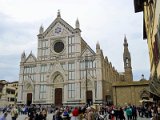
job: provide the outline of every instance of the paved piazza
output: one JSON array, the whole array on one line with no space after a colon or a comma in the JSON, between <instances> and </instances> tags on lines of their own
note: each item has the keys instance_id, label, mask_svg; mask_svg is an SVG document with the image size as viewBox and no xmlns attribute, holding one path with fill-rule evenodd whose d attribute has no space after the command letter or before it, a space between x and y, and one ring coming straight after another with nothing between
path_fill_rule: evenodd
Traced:
<instances>
[{"instance_id":1,"label":"paved piazza","mask_svg":"<svg viewBox=\"0 0 160 120\"><path fill-rule=\"evenodd\" d=\"M27 115L26 115L18 115L20 116L16 119L18 120L24 120L26 116L27 118ZM52 120L52 118L53 114L48 114L47 119L48 120ZM144 118L138 117L138 119L136 120L150 120L150 118ZM10 113L7 117L7 120L11 120L11 118ZM1 115L2 115L2 114L1 113ZM107 120L108 120L108 119L107 118Z\"/></svg>"}]
</instances>

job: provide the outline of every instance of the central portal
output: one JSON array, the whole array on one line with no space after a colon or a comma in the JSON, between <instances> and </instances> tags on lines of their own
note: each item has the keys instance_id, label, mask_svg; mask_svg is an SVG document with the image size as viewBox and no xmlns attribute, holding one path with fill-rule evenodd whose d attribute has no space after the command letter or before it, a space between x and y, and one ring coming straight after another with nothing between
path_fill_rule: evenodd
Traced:
<instances>
[{"instance_id":1,"label":"central portal","mask_svg":"<svg viewBox=\"0 0 160 120\"><path fill-rule=\"evenodd\" d=\"M86 96L86 100L88 105L92 105L93 101L92 96L92 91L90 90L91 91L87 91Z\"/></svg>"},{"instance_id":2,"label":"central portal","mask_svg":"<svg viewBox=\"0 0 160 120\"><path fill-rule=\"evenodd\" d=\"M32 93L27 93L27 104L29 107L32 102Z\"/></svg>"},{"instance_id":3,"label":"central portal","mask_svg":"<svg viewBox=\"0 0 160 120\"><path fill-rule=\"evenodd\" d=\"M62 106L62 88L56 88L55 91L55 106Z\"/></svg>"}]
</instances>

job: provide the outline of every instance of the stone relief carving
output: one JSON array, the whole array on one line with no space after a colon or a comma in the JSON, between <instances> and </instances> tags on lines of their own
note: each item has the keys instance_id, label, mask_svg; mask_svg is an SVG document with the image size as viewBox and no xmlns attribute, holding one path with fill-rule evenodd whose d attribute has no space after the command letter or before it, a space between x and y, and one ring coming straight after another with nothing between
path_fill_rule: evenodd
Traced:
<instances>
[{"instance_id":1,"label":"stone relief carving","mask_svg":"<svg viewBox=\"0 0 160 120\"><path fill-rule=\"evenodd\" d=\"M63 78L62 75L61 75L57 73L57 74L53 79L53 83L56 83L63 82Z\"/></svg>"}]
</instances>

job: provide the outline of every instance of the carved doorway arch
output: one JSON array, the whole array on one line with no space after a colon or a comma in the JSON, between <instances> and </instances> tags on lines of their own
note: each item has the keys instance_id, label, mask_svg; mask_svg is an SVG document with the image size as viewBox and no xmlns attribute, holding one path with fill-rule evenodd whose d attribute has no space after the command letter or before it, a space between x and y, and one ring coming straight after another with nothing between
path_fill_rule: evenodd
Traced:
<instances>
[{"instance_id":1,"label":"carved doorway arch","mask_svg":"<svg viewBox=\"0 0 160 120\"><path fill-rule=\"evenodd\" d=\"M51 96L54 96L54 102L55 106L61 106L63 101L63 87L64 79L63 75L59 72L58 71L54 73L52 77L53 87L53 88L55 91L55 93Z\"/></svg>"}]
</instances>

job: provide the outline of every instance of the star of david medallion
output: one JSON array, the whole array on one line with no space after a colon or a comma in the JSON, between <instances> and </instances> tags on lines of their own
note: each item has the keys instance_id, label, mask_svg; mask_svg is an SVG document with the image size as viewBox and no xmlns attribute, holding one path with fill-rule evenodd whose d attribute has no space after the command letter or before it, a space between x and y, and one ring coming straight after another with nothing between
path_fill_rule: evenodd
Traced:
<instances>
[{"instance_id":1,"label":"star of david medallion","mask_svg":"<svg viewBox=\"0 0 160 120\"><path fill-rule=\"evenodd\" d=\"M61 32L61 28L59 27L58 27L55 29L55 33L59 34Z\"/></svg>"}]
</instances>

